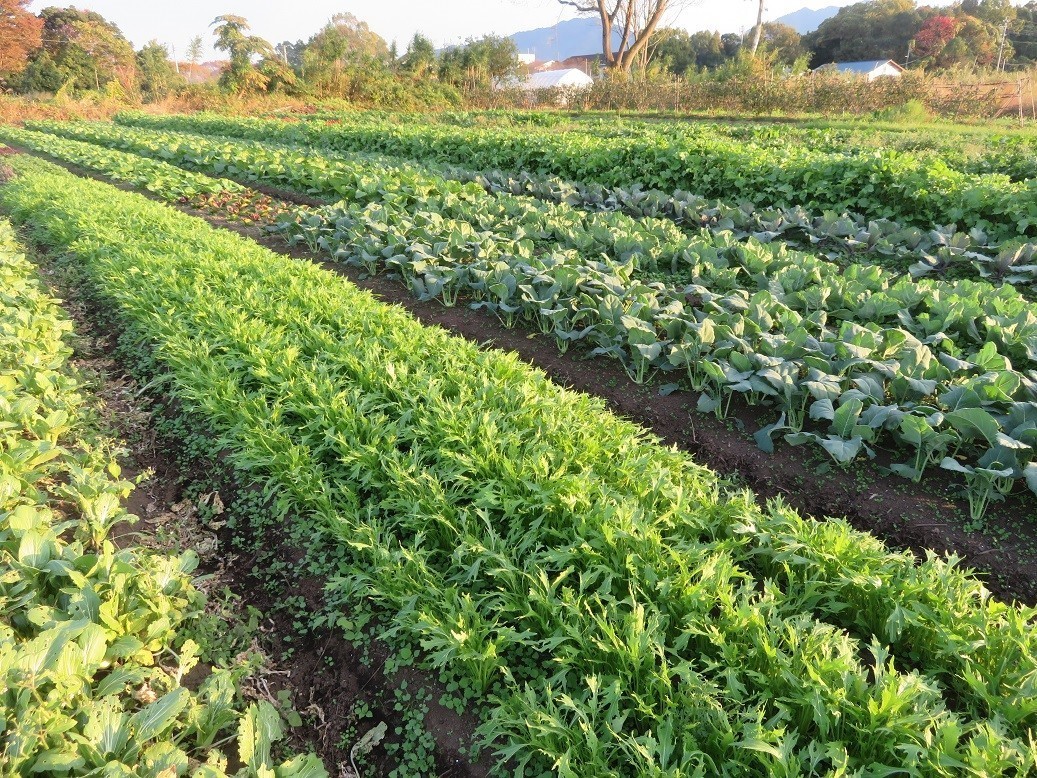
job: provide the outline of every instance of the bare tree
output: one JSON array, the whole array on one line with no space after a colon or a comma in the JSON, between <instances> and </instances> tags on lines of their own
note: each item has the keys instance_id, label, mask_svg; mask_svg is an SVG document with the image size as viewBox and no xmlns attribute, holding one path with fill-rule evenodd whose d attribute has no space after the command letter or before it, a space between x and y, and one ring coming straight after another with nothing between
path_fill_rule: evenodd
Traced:
<instances>
[{"instance_id":1,"label":"bare tree","mask_svg":"<svg viewBox=\"0 0 1037 778\"><path fill-rule=\"evenodd\" d=\"M614 70L628 72L644 50L656 29L668 14L693 3L698 0L558 0L562 4L575 8L579 13L599 15L602 25L603 56L607 67ZM618 43L613 39L618 35Z\"/></svg>"}]
</instances>

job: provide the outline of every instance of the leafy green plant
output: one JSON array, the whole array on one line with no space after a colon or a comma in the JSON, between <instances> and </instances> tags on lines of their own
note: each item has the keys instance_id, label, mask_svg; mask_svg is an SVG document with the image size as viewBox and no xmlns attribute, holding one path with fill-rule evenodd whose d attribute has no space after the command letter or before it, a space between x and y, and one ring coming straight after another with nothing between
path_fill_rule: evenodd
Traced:
<instances>
[{"instance_id":1,"label":"leafy green plant","mask_svg":"<svg viewBox=\"0 0 1037 778\"><path fill-rule=\"evenodd\" d=\"M62 173L39 161L15 159L18 175L0 190L0 203L22 221L32 219L39 239L73 254L136 340L149 344L179 403L206 420L227 461L285 517L278 529L337 551L326 595L344 609L353 599L380 606L391 629L416 638L434 635L439 658L493 695L481 735L514 768L533 775L564 766L574 774L744 773L898 770L927 774L1032 772L1036 713L1034 611L994 602L981 584L943 561L892 553L842 522L806 521L776 502L762 509L751 495L725 493L713 474L605 411L603 404L553 385L515 357L485 350L419 323L319 268L292 261L140 198ZM837 395L832 422L845 431L871 425L862 397ZM820 394L833 379L818 364L811 383ZM249 718L251 731L273 731L258 708ZM860 396L874 389L872 382L851 373ZM262 763L266 754L258 745L241 750ZM742 332L763 320L757 311L742 322ZM731 366L756 365L746 353Z\"/></svg>"},{"instance_id":2,"label":"leafy green plant","mask_svg":"<svg viewBox=\"0 0 1037 778\"><path fill-rule=\"evenodd\" d=\"M207 115L173 116L117 115L118 122L139 126L296 143L342 151L378 151L405 158L444 161L484 170L530 171L609 186L628 186L629 171L636 170L643 185L665 191L680 189L772 206L801 205L811 210L854 211L868 218L898 218L927 230L933 224L959 223L967 230L978 228L1000 239L1036 233L1037 207L1033 205L1033 181L1012 182L1005 174L967 174L949 167L942 159L883 150L861 153L843 148L817 150L808 143L760 143L727 137L706 125L682 125L678 133L666 126L612 136L591 131L562 133L524 128L479 128L364 120L333 124L316 121L296 123Z\"/></svg>"},{"instance_id":3,"label":"leafy green plant","mask_svg":"<svg viewBox=\"0 0 1037 778\"><path fill-rule=\"evenodd\" d=\"M116 522L133 520L122 503L133 486L122 480L110 446L88 423L81 380L69 363L69 323L35 277L36 269L17 251L8 222L0 222L0 451L0 652L0 772L10 775L182 774L194 762L194 775L215 778L230 774L221 741L249 731L251 718L242 714L237 686L242 670L215 669L194 693L180 684L198 662L200 647L189 636L201 615L202 598L189 577L199 561L192 551L173 556L130 545L115 546L107 535ZM233 774L315 778L328 775L318 759L306 755L279 766L268 758L273 730L253 733L254 752L241 754L245 770Z\"/></svg>"},{"instance_id":4,"label":"leafy green plant","mask_svg":"<svg viewBox=\"0 0 1037 778\"><path fill-rule=\"evenodd\" d=\"M400 275L419 299L455 305L462 294L512 327L523 320L552 335L562 351L575 341L587 341L592 354L617 358L635 383L685 365L692 390L700 392L698 409L725 418L736 395L750 404L775 405L784 418L757 433L759 445L771 451L775 432L787 430L788 442L819 444L844 466L887 436L899 437L903 415L925 417L937 436L951 435L956 453L964 445L978 458L984 449L976 437L951 430L962 393L996 413L1010 413L1036 398L1034 379L1011 369L1007 356L1032 364L1037 321L1027 300L1010 288L963 281L912 281L873 265L853 265L843 271L827 260L758 242L777 232L786 217L775 217L743 244L724 231L752 212L730 208L709 235L688 236L655 219L637 221L615 214L583 214L567 205L539 205L505 194L493 196L419 168L370 158L304 157L290 148L96 125L45 125L46 129L218 171L227 170L321 194L350 192L355 202L296 214L278 228L289 240L374 273L383 268ZM834 420L817 403L845 396L863 402L859 425L833 425L826 435L805 427L809 405L813 421ZM969 241L985 241L980 230L968 235L932 231L926 241L964 257ZM859 226L847 217L825 214L809 236L852 237ZM941 437L926 440L940 443L912 465L899 462L892 470L913 480L945 452ZM636 192L613 192L609 197L667 210L678 201ZM668 265L670 274L688 272L695 283L687 286L645 280ZM881 228L872 222L865 242L871 251ZM912 251L922 245L922 235L903 234ZM998 371L997 379L989 382L980 371ZM1022 483L1022 469L1015 468L1013 480Z\"/></svg>"}]
</instances>

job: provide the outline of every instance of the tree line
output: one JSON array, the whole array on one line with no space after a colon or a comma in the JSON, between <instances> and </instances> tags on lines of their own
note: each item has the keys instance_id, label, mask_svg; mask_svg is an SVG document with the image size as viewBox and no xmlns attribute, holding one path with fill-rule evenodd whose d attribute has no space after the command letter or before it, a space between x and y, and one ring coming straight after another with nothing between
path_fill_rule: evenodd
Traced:
<instances>
[{"instance_id":1,"label":"tree line","mask_svg":"<svg viewBox=\"0 0 1037 778\"><path fill-rule=\"evenodd\" d=\"M786 72L799 72L828 62L885 59L923 69L1017 67L1037 62L1037 0L1015 7L1010 0L963 0L946 7L917 6L912 0L867 0L842 8L812 32L802 36L786 24L761 21L746 33L690 32L665 25L682 0L558 0L584 13L600 15L604 24L600 68L621 76L632 71L673 75L741 73L739 66L750 58ZM237 94L276 93L320 99L340 98L368 105L414 107L460 103L465 94L485 92L521 72L512 40L490 35L438 52L429 39L417 33L402 53L350 13L337 14L307 40L271 42L251 33L245 17L223 14L209 25L222 61L217 83L198 88ZM0 0L0 90L24 93L101 92L156 100L187 89L189 81L198 81L205 38L196 35L177 61L163 45L153 40L136 51L117 26L94 11L49 6L36 15L28 10L29 0Z\"/></svg>"},{"instance_id":2,"label":"tree line","mask_svg":"<svg viewBox=\"0 0 1037 778\"><path fill-rule=\"evenodd\" d=\"M1028 66L1037 60L1037 1L1016 7L1008 0L964 0L946 7L918 6L911 0L869 0L843 7L814 31L802 36L788 24L764 21L759 27L759 44L772 63L790 70L802 70L832 62L891 59L905 66L933 71L955 68L982 69ZM694 72L721 69L751 52L757 28L746 34L707 32L690 33L677 29L659 29L649 45L648 65L681 76Z\"/></svg>"},{"instance_id":3,"label":"tree line","mask_svg":"<svg viewBox=\"0 0 1037 778\"><path fill-rule=\"evenodd\" d=\"M247 19L234 15L219 15L210 26L215 48L223 59L216 84L208 87L235 94L279 93L322 99L337 97L366 103L394 105L458 103L463 91L484 89L517 73L518 57L512 40L490 35L438 52L429 39L417 33L402 54L351 13L336 14L309 39L275 44L251 33ZM185 59L178 62L164 45L152 40L137 52L115 24L95 12L73 8L46 7L37 15L28 10L29 0L0 0L0 89L19 93L102 92L157 100L188 88L188 83L201 80L199 67L204 47L204 36L196 36L183 51Z\"/></svg>"}]
</instances>

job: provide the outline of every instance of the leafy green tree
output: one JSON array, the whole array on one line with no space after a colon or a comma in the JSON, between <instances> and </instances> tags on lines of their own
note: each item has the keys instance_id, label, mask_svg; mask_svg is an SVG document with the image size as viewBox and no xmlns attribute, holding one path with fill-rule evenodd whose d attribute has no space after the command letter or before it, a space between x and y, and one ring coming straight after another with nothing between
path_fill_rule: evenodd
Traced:
<instances>
[{"instance_id":1,"label":"leafy green tree","mask_svg":"<svg viewBox=\"0 0 1037 778\"><path fill-rule=\"evenodd\" d=\"M682 77L688 70L696 67L694 52L690 41L691 35L684 30L669 28L665 28L657 31L654 36L655 42L649 64L654 67L659 67L672 74Z\"/></svg>"},{"instance_id":2,"label":"leafy green tree","mask_svg":"<svg viewBox=\"0 0 1037 778\"><path fill-rule=\"evenodd\" d=\"M275 55L283 62L287 64L299 74L303 73L303 55L307 44L301 40L295 42L283 41L275 46Z\"/></svg>"},{"instance_id":3,"label":"leafy green tree","mask_svg":"<svg viewBox=\"0 0 1037 778\"><path fill-rule=\"evenodd\" d=\"M943 48L935 58L934 64L941 68L958 67L986 67L994 64L997 56L1001 33L995 25L972 16L962 15L956 18L960 25L956 35ZM1003 55L1010 59L1013 52L1009 42Z\"/></svg>"},{"instance_id":4,"label":"leafy green tree","mask_svg":"<svg viewBox=\"0 0 1037 778\"><path fill-rule=\"evenodd\" d=\"M280 56L275 54L264 58L257 66L257 70L266 80L265 89L270 92L281 92L289 94L294 94L298 93L302 83L295 70Z\"/></svg>"},{"instance_id":5,"label":"leafy green tree","mask_svg":"<svg viewBox=\"0 0 1037 778\"><path fill-rule=\"evenodd\" d=\"M803 37L803 44L813 52L812 62L815 66L827 63L879 59L904 60L910 43L919 31L925 18L932 13L916 7L913 0L869 0L841 8L836 15L824 21L815 31Z\"/></svg>"},{"instance_id":6,"label":"leafy green tree","mask_svg":"<svg viewBox=\"0 0 1037 778\"><path fill-rule=\"evenodd\" d=\"M518 54L513 41L509 38L491 35L476 39L468 39L464 45L449 49L441 55L439 63L439 74L441 80L463 89L472 90L489 88L495 83L500 83L517 74L519 66Z\"/></svg>"},{"instance_id":7,"label":"leafy green tree","mask_svg":"<svg viewBox=\"0 0 1037 778\"><path fill-rule=\"evenodd\" d=\"M59 68L50 53L45 50L40 50L31 58L18 83L18 90L24 92L46 92L55 93L63 87L66 83L65 73Z\"/></svg>"},{"instance_id":8,"label":"leafy green tree","mask_svg":"<svg viewBox=\"0 0 1037 778\"><path fill-rule=\"evenodd\" d=\"M409 45L406 53L403 57L401 64L402 69L416 78L425 78L435 74L437 66L437 60L435 48L432 41L417 32Z\"/></svg>"},{"instance_id":9,"label":"leafy green tree","mask_svg":"<svg viewBox=\"0 0 1037 778\"><path fill-rule=\"evenodd\" d=\"M215 28L216 41L215 48L227 52L230 60L229 66L221 76L220 83L226 89L240 94L252 91L260 91L266 88L268 82L266 77L253 66L253 58L272 55L272 48L266 40L257 36L248 35L249 25L244 17L232 15L223 15L216 18L212 24Z\"/></svg>"},{"instance_id":10,"label":"leafy green tree","mask_svg":"<svg viewBox=\"0 0 1037 778\"><path fill-rule=\"evenodd\" d=\"M117 26L95 12L66 8L47 7L40 14L43 21L43 47L33 55L23 81L23 88L30 91L53 91L67 85L80 90L99 89L114 81L127 91L133 87L136 75L135 52Z\"/></svg>"},{"instance_id":11,"label":"leafy green tree","mask_svg":"<svg viewBox=\"0 0 1037 778\"><path fill-rule=\"evenodd\" d=\"M343 13L335 16L308 41L302 55L303 69L307 81L318 89L318 94L344 96L349 92L350 86L361 74L360 69L385 69L389 50L386 42L353 14Z\"/></svg>"},{"instance_id":12,"label":"leafy green tree","mask_svg":"<svg viewBox=\"0 0 1037 778\"><path fill-rule=\"evenodd\" d=\"M1015 8L1016 17L1008 32L1008 39L1011 43L1015 52L1015 61L1022 63L1037 62L1037 1L1032 0L1022 6Z\"/></svg>"},{"instance_id":13,"label":"leafy green tree","mask_svg":"<svg viewBox=\"0 0 1037 778\"><path fill-rule=\"evenodd\" d=\"M690 71L698 69L716 69L728 59L721 37L719 33L703 31L692 33L677 29L666 29L659 32L660 42L655 46L652 63L659 65L674 75L683 76Z\"/></svg>"},{"instance_id":14,"label":"leafy green tree","mask_svg":"<svg viewBox=\"0 0 1037 778\"><path fill-rule=\"evenodd\" d=\"M762 29L762 41L766 49L774 54L776 63L787 66L791 66L809 53L803 44L802 36L796 29L789 25L778 22L765 22Z\"/></svg>"},{"instance_id":15,"label":"leafy green tree","mask_svg":"<svg viewBox=\"0 0 1037 778\"><path fill-rule=\"evenodd\" d=\"M168 55L167 48L153 39L137 53L137 67L140 89L143 96L149 100L161 99L178 90L183 88L186 82L176 70Z\"/></svg>"},{"instance_id":16,"label":"leafy green tree","mask_svg":"<svg viewBox=\"0 0 1037 778\"><path fill-rule=\"evenodd\" d=\"M976 18L995 27L1001 27L1004 23L1013 21L1018 16L1018 11L1009 0L962 0L960 10L962 14Z\"/></svg>"},{"instance_id":17,"label":"leafy green tree","mask_svg":"<svg viewBox=\"0 0 1037 778\"><path fill-rule=\"evenodd\" d=\"M726 33L721 36L721 42L723 49L724 56L728 59L733 59L738 55L742 48L742 39L740 35L733 33Z\"/></svg>"},{"instance_id":18,"label":"leafy green tree","mask_svg":"<svg viewBox=\"0 0 1037 778\"><path fill-rule=\"evenodd\" d=\"M135 73L135 55L131 45L114 25L106 22L101 23L85 19L74 24L76 45L86 52L92 65L95 89L100 89L102 72L105 76L105 84L118 80L124 87L132 84Z\"/></svg>"},{"instance_id":19,"label":"leafy green tree","mask_svg":"<svg viewBox=\"0 0 1037 778\"><path fill-rule=\"evenodd\" d=\"M351 13L336 14L305 46L304 58L308 61L310 67L321 68L356 63L360 63L374 59L383 60L388 56L388 47L384 39L371 30L367 23L360 20Z\"/></svg>"}]
</instances>

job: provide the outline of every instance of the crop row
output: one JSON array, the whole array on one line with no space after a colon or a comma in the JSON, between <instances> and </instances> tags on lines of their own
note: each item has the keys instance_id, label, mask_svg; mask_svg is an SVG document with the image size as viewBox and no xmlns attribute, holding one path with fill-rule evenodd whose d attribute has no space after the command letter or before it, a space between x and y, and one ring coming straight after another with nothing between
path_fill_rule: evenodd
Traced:
<instances>
[{"instance_id":1,"label":"crop row","mask_svg":"<svg viewBox=\"0 0 1037 778\"><path fill-rule=\"evenodd\" d=\"M243 709L236 688L241 672L217 669L192 693L180 681L199 661L199 646L187 637L204 604L189 576L198 561L191 551L175 557L124 544L117 548L107 539L113 525L133 519L121 504L133 485L121 479L109 445L84 421L82 383L68 362L70 324L36 279L36 269L19 253L9 223L0 220L0 571L0 773L7 775L183 775L191 763L195 778L218 778L227 774L227 759L215 743L238 740L237 756L250 776L276 768L270 757L271 739L283 730L277 712L266 702ZM317 778L328 775L315 757L303 757L276 767L282 777Z\"/></svg>"},{"instance_id":2,"label":"crop row","mask_svg":"<svg viewBox=\"0 0 1037 778\"><path fill-rule=\"evenodd\" d=\"M1037 321L1028 302L1007 285L996 290L984 284L899 280L876 266L852 266L843 273L819 258L753 243L721 245L719 235L698 241L679 234L668 242L658 241L659 222L636 222L616 214L586 215L563 206L535 205L521 198L497 196L401 168L378 168L364 161L349 167L344 161L334 167L335 187L355 193L349 203L300 214L280 227L288 238L374 272L386 269L399 273L419 297L453 304L462 294L508 321L521 318L553 335L561 348L583 341L596 352L621 359L634 380L641 382L657 372L686 374L686 386L700 394L698 409L724 415L733 397L774 407L780 418L757 433L758 444L770 451L778 434L791 444L813 443L844 464L892 439L908 452L893 470L918 482L932 463L962 474L968 486L974 519L1024 479L1037 491L1037 467L1032 462L1037 436L1037 385L1031 369L1037 357ZM291 167L291 157L262 147L194 138L121 138L124 143L177 160L189 155L194 165L248 172L252 176L289 177L316 185L320 177L305 166ZM675 287L638 279L645 265L685 260L692 285ZM596 250L611 253L626 248L626 261L589 260Z\"/></svg>"},{"instance_id":3,"label":"crop row","mask_svg":"<svg viewBox=\"0 0 1037 778\"><path fill-rule=\"evenodd\" d=\"M779 242L789 247L822 254L835 262L875 262L896 270L905 267L914 278L930 275L973 275L1015 285L1037 284L1037 244L1010 240L1004 245L993 243L981 229L962 234L952 226L937 226L929 230L905 226L888 219L868 219L857 214L828 212L816 216L799 207L758 209L746 203L736 206L680 191L670 194L637 186L627 189L567 182L556 177L525 173L510 175L497 171L472 171L463 167L440 164L434 170L449 179L477 182L489 191L528 196L590 210L619 211L636 218L668 218L686 229L706 229L712 233L730 232L736 240L753 239L762 243Z\"/></svg>"},{"instance_id":4,"label":"crop row","mask_svg":"<svg viewBox=\"0 0 1037 778\"><path fill-rule=\"evenodd\" d=\"M929 125L923 129L891 126L871 126L861 123L839 126L770 125L754 123L719 126L717 130L736 140L745 140L753 143L781 147L793 142L819 150L852 154L868 154L877 149L890 150L924 160L939 160L951 168L969 175L1002 174L1017 182L1037 177L1037 135L985 128L948 128ZM666 131L677 129L677 125L667 124Z\"/></svg>"},{"instance_id":5,"label":"crop row","mask_svg":"<svg viewBox=\"0 0 1037 778\"><path fill-rule=\"evenodd\" d=\"M790 257L764 265L748 290L735 281L724 291L719 283L689 286L680 290L638 282L625 267L590 262L564 251L539 256L512 239L473 231L465 225L384 207L339 205L301 214L279 228L290 240L373 272L386 269L398 273L420 299L440 298L450 306L462 295L511 323L520 318L554 336L563 351L574 341L589 344L593 352L620 358L634 381L642 382L657 372L681 371L689 388L699 393L698 410L725 416L733 397L779 409L781 418L757 432L757 443L769 452L780 433L789 444L815 443L844 465L890 436L908 451L908 459L893 466L894 471L917 482L931 463L965 475L974 519L980 519L991 499L999 499L1023 479L1037 493L1037 375L1016 370L997 348L1008 346L1030 365L1037 320L1026 300L990 299L982 286L963 282L943 291L907 279L885 287L876 273L857 273L857 266L834 279ZM840 300L850 300L850 310L835 308L830 327L826 308ZM987 333L977 330L975 316L988 305L990 316L980 316ZM962 344L990 337L981 347ZM896 324L877 325L881 314Z\"/></svg>"},{"instance_id":6,"label":"crop row","mask_svg":"<svg viewBox=\"0 0 1037 778\"><path fill-rule=\"evenodd\" d=\"M590 133L389 124L356 125L315 122L286 123L282 121L201 115L185 116L153 116L134 114L118 116L117 121L137 126L304 144L341 151L370 151L516 173L526 171L615 187L627 187L634 183L664 191L683 190L734 201L744 199L764 207L799 206L811 211L856 211L868 218L887 218L928 229L933 224L957 224L966 232L978 227L996 240L1037 235L1037 181L1013 182L1006 176L993 174L972 176L951 169L937 160L918 160L906 155L876 152L864 157L820 152L804 147L752 148L730 138L670 139L664 136L651 143L642 138L602 138Z\"/></svg>"},{"instance_id":7,"label":"crop row","mask_svg":"<svg viewBox=\"0 0 1037 778\"><path fill-rule=\"evenodd\" d=\"M924 160L937 158L952 169L969 174L1002 173L1017 181L1037 177L1037 135L1006 129L927 126L923 129L899 125L857 123L799 123L672 121L663 120L647 121L620 118L614 113L586 113L576 116L564 113L528 111L449 111L434 115L405 114L382 111L325 111L316 113L282 116L281 120L326 121L335 124L363 125L380 124L440 124L457 127L532 128L564 132L592 133L600 137L635 137L645 142L655 142L662 136L669 138L724 138L755 146L785 148L792 144L826 152L847 155L867 155L878 149L890 150Z\"/></svg>"},{"instance_id":8,"label":"crop row","mask_svg":"<svg viewBox=\"0 0 1037 778\"><path fill-rule=\"evenodd\" d=\"M494 699L483 732L510 760L509 774L733 775L901 769L918 775L1023 774L1034 767L1037 666L1031 612L996 603L977 582L939 561L894 554L841 522L813 523L776 504L762 511L748 494L722 494L715 476L606 412L600 402L563 390L512 356L489 352L417 322L314 266L302 265L156 205L30 160L15 159L19 175L0 191L0 202L57 249L72 252L136 337L149 345L181 404L208 420L229 461L253 479L333 562L329 598L349 608L349 596L374 600L392 613L394 629L419 639L433 665L460 668Z\"/></svg>"},{"instance_id":9,"label":"crop row","mask_svg":"<svg viewBox=\"0 0 1037 778\"><path fill-rule=\"evenodd\" d=\"M823 253L836 262L878 261L895 269L908 269L914 278L930 274L974 275L1012 284L1037 284L1037 246L1013 240L1003 248L978 229L963 234L951 226L923 230L886 219L870 220L860 215L827 213L817 217L798 207L758 210L749 205L732 206L680 191L669 195L662 192L569 183L555 177L526 173L513 176L496 171L476 171L448 164L417 165L378 155L343 155L327 152L315 156L305 147L254 143L246 145L226 139L125 129L103 124L36 122L29 125L38 131L170 160L187 167L219 174L229 163L235 175L331 199L353 194L354 186L343 187L359 164L372 176L388 167L427 178L429 185L442 186L443 179L477 183L490 192L526 196L590 211L620 211L637 219L670 219L696 236L704 229L713 234L733 235L739 241L750 238L763 243L778 242L791 247Z\"/></svg>"},{"instance_id":10,"label":"crop row","mask_svg":"<svg viewBox=\"0 0 1037 778\"><path fill-rule=\"evenodd\" d=\"M147 191L173 201L202 194L217 194L225 192L243 192L244 186L227 179L217 179L191 172L167 163L111 150L97 145L24 130L8 125L0 125L0 140L53 156L62 160L103 174L109 178Z\"/></svg>"}]
</instances>

